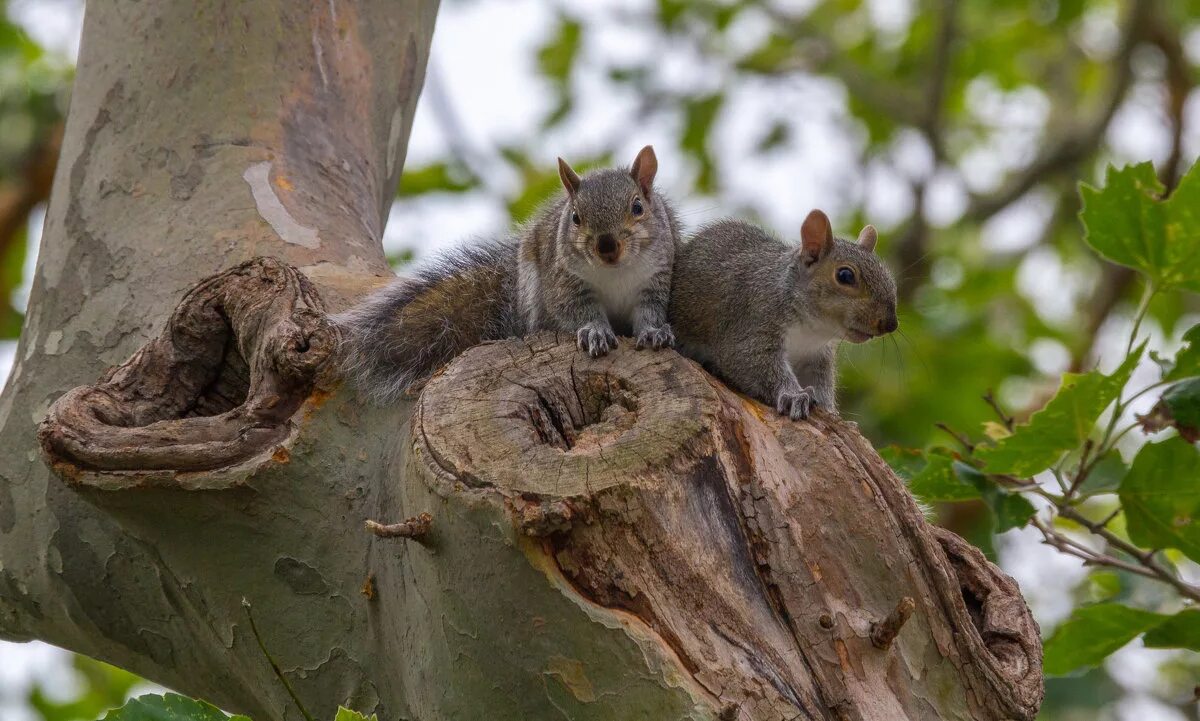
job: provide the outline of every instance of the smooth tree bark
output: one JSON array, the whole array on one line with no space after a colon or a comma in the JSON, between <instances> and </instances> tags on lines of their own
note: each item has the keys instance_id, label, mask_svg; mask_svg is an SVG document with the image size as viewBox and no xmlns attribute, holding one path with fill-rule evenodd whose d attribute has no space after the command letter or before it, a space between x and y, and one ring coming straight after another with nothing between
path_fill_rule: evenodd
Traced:
<instances>
[{"instance_id":1,"label":"smooth tree bark","mask_svg":"<svg viewBox=\"0 0 1200 721\"><path fill-rule=\"evenodd\" d=\"M119 1L89 5L76 85L27 321L0 413L0 629L6 638L44 640L116 663L158 682L262 719L299 717L272 663L315 716L329 719L338 703L388 719L1033 719L1042 696L1039 632L1014 582L958 537L928 524L902 484L851 424L824 413L795 424L732 392L676 353L620 350L591 360L553 334L483 345L454 360L417 398L390 408L367 407L335 377L336 334L326 315L389 277L379 238L399 173L437 6L417 0L146 3Z\"/></svg>"}]
</instances>

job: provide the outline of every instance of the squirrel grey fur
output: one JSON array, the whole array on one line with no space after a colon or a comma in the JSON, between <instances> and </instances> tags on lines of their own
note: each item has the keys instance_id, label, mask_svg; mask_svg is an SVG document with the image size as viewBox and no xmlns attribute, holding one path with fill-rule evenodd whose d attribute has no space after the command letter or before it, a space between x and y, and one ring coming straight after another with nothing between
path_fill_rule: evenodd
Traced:
<instances>
[{"instance_id":1,"label":"squirrel grey fur","mask_svg":"<svg viewBox=\"0 0 1200 721\"><path fill-rule=\"evenodd\" d=\"M677 221L666 200L652 188L658 164L652 147L643 147L630 170L602 169L580 177L560 158L558 172L568 195L545 208L521 235L518 268L519 304L527 330L556 330L575 334L579 348L594 357L604 355L617 344L617 334L634 336L637 347L671 347L675 340L667 319L672 267L679 235Z\"/></svg>"},{"instance_id":2,"label":"squirrel grey fur","mask_svg":"<svg viewBox=\"0 0 1200 721\"><path fill-rule=\"evenodd\" d=\"M341 339L341 368L359 389L381 404L392 403L425 382L436 370L467 349L487 340L498 340L524 334L516 303L516 238L502 238L441 253L407 277L397 279L347 311L333 317Z\"/></svg>"},{"instance_id":3,"label":"squirrel grey fur","mask_svg":"<svg viewBox=\"0 0 1200 721\"><path fill-rule=\"evenodd\" d=\"M722 220L704 227L680 248L675 265L669 315L683 352L739 390L775 407L778 412L794 419L806 418L814 404L835 412L835 354L838 341L862 342L896 330L896 288L893 278L874 251L878 235L872 226L866 226L855 243L834 237L826 214L814 209L803 223L801 246L790 246L757 226L740 221Z\"/></svg>"},{"instance_id":4,"label":"squirrel grey fur","mask_svg":"<svg viewBox=\"0 0 1200 721\"><path fill-rule=\"evenodd\" d=\"M651 188L658 164L649 145L640 152L631 170L602 169L579 178L562 159L558 165L567 196L550 201L512 235L440 254L408 277L400 278L333 319L340 332L342 370L358 388L379 403L390 403L420 387L442 366L473 345L545 329L573 333L580 348L597 357L616 345L615 331L636 336L638 346L665 347L675 342L666 318L670 286L670 273L678 237L677 223L665 199Z\"/></svg>"}]
</instances>

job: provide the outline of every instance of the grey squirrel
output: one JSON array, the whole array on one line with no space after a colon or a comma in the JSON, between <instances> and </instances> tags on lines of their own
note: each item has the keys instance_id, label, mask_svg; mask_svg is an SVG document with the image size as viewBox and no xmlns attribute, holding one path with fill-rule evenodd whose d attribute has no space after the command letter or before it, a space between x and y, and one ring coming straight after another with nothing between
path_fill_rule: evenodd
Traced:
<instances>
[{"instance_id":1,"label":"grey squirrel","mask_svg":"<svg viewBox=\"0 0 1200 721\"><path fill-rule=\"evenodd\" d=\"M575 334L579 348L597 358L617 345L617 333L634 336L637 347L668 348L675 343L667 318L671 276L679 233L675 215L665 199L652 189L658 161L651 146L645 146L638 154L629 172L606 168L581 177L559 157L559 174L568 196L546 207L521 236L518 266L519 303L526 329L558 330Z\"/></svg>"},{"instance_id":2,"label":"grey squirrel","mask_svg":"<svg viewBox=\"0 0 1200 721\"><path fill-rule=\"evenodd\" d=\"M595 358L616 346L616 332L634 335L638 347L666 348L675 342L666 318L671 269L679 234L677 221L665 198L652 189L658 163L651 146L641 149L630 170L600 169L580 177L560 157L558 164L566 196L549 201L512 235L440 254L409 277L398 279L333 319L341 338L342 370L361 390L381 404L392 402L420 386L456 355L481 342L519 336L542 329L573 333L579 346Z\"/></svg>"},{"instance_id":3,"label":"grey squirrel","mask_svg":"<svg viewBox=\"0 0 1200 721\"><path fill-rule=\"evenodd\" d=\"M898 329L894 278L874 252L878 236L873 226L865 226L855 243L834 237L827 215L814 209L802 224L800 246L790 246L753 224L725 219L706 226L681 246L674 269L669 316L680 342L680 350L741 391L760 399L793 419L807 418L814 404L835 412L835 354L837 342L843 339L858 343Z\"/></svg>"}]
</instances>

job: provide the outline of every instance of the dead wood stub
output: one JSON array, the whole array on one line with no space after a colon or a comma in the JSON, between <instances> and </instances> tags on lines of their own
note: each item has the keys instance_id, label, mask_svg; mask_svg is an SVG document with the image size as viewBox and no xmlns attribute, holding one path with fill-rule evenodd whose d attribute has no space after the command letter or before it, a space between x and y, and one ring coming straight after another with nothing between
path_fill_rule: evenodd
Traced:
<instances>
[{"instance_id":1,"label":"dead wood stub","mask_svg":"<svg viewBox=\"0 0 1200 721\"><path fill-rule=\"evenodd\" d=\"M542 336L485 345L466 353L426 387L414 418L413 439L445 496L467 487L492 493L520 530L547 538L542 547L577 592L592 602L637 616L708 695L715 713L747 719L1032 719L1042 699L1039 634L1016 584L956 535L928 525L909 493L852 425L821 412L810 422L790 422L731 392L675 353L622 349L602 359L585 359L565 337ZM885 649L877 648L872 632L906 596L914 601L900 612Z\"/></svg>"},{"instance_id":2,"label":"dead wood stub","mask_svg":"<svg viewBox=\"0 0 1200 721\"><path fill-rule=\"evenodd\" d=\"M86 484L91 472L126 474L120 483L107 482L104 487L139 485L148 477L164 482L164 472L204 471L232 466L265 453L276 453L293 428L291 417L310 394L336 343L321 299L312 283L294 268L272 258L257 258L204 280L186 294L158 337L143 346L125 363L108 371L98 383L72 389L57 400L39 426L39 439L48 461L70 481Z\"/></svg>"},{"instance_id":3,"label":"dead wood stub","mask_svg":"<svg viewBox=\"0 0 1200 721\"><path fill-rule=\"evenodd\" d=\"M427 511L400 522L392 524L384 524L370 519L365 522L366 528L376 536L383 538L399 538L420 539L428 535L432 528L432 516Z\"/></svg>"}]
</instances>

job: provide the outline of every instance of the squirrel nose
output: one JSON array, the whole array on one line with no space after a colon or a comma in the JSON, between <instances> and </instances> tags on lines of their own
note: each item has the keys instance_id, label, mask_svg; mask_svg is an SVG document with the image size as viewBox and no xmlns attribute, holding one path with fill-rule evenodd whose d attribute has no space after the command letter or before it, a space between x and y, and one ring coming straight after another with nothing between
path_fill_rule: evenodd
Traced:
<instances>
[{"instance_id":1,"label":"squirrel nose","mask_svg":"<svg viewBox=\"0 0 1200 721\"><path fill-rule=\"evenodd\" d=\"M597 236L596 248L597 252L601 259L611 263L618 259L619 253L618 243L613 235L609 233L605 233Z\"/></svg>"}]
</instances>

